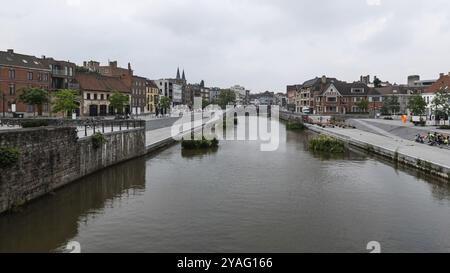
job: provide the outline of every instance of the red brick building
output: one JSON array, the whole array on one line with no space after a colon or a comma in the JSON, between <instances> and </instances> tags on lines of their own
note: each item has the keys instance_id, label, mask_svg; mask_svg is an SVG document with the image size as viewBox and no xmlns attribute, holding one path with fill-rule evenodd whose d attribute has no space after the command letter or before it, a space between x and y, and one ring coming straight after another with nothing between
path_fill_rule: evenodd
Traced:
<instances>
[{"instance_id":1,"label":"red brick building","mask_svg":"<svg viewBox=\"0 0 450 273\"><path fill-rule=\"evenodd\" d=\"M99 62L93 61L84 62L84 67L90 71L99 73L102 75L112 77L119 77L123 83L127 86L131 93L131 109L132 113L137 114L144 113L147 105L146 96L146 78L137 76L135 76L130 63L128 63L128 68L119 67L117 61L110 61L107 66L101 66Z\"/></svg>"},{"instance_id":2,"label":"red brick building","mask_svg":"<svg viewBox=\"0 0 450 273\"><path fill-rule=\"evenodd\" d=\"M315 103L315 112L318 114L332 115L354 113L366 112L367 110L359 108L358 103L363 100L369 100L369 94L374 91L365 84L360 82L349 83L338 81L332 81L324 87L322 91L314 97Z\"/></svg>"},{"instance_id":3,"label":"red brick building","mask_svg":"<svg viewBox=\"0 0 450 273\"><path fill-rule=\"evenodd\" d=\"M15 53L14 50L0 51L0 115L11 116L13 112L32 115L35 110L32 105L26 105L19 101L18 98L24 89L33 88L50 89L51 79L50 75L51 71L50 68L37 57ZM43 113L50 111L48 105L43 105Z\"/></svg>"}]
</instances>

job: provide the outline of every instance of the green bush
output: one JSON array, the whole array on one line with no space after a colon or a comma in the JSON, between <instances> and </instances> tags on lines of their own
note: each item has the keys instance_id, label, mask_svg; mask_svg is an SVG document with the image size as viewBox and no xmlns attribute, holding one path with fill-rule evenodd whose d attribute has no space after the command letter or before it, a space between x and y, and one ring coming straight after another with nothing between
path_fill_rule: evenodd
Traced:
<instances>
[{"instance_id":1,"label":"green bush","mask_svg":"<svg viewBox=\"0 0 450 273\"><path fill-rule=\"evenodd\" d=\"M444 130L450 130L450 125L442 125L444 126L440 126L439 129Z\"/></svg>"},{"instance_id":2,"label":"green bush","mask_svg":"<svg viewBox=\"0 0 450 273\"><path fill-rule=\"evenodd\" d=\"M22 128L29 128L44 127L49 125L49 121L44 119L35 119L37 120L32 120L26 121L22 123Z\"/></svg>"},{"instance_id":3,"label":"green bush","mask_svg":"<svg viewBox=\"0 0 450 273\"><path fill-rule=\"evenodd\" d=\"M107 143L107 141L103 134L99 132L96 132L92 137L92 142L94 149L99 149L103 144Z\"/></svg>"},{"instance_id":4,"label":"green bush","mask_svg":"<svg viewBox=\"0 0 450 273\"><path fill-rule=\"evenodd\" d=\"M293 123L288 123L286 126L287 129L290 130L305 130L306 128L306 127L303 123L297 122Z\"/></svg>"},{"instance_id":5,"label":"green bush","mask_svg":"<svg viewBox=\"0 0 450 273\"><path fill-rule=\"evenodd\" d=\"M339 153L344 153L345 151L345 146L343 142L335 139L328 136L322 135L318 137L310 140L309 145L309 146L312 151L319 152L327 152L336 154Z\"/></svg>"},{"instance_id":6,"label":"green bush","mask_svg":"<svg viewBox=\"0 0 450 273\"><path fill-rule=\"evenodd\" d=\"M208 140L204 137L203 136L202 140L186 140L182 139L181 146L182 144L182 149L189 150L204 149L217 148L219 144L219 141L215 138L212 140Z\"/></svg>"},{"instance_id":7,"label":"green bush","mask_svg":"<svg viewBox=\"0 0 450 273\"><path fill-rule=\"evenodd\" d=\"M18 149L13 147L0 147L0 168L5 168L10 167L17 163L19 159L20 153Z\"/></svg>"}]
</instances>

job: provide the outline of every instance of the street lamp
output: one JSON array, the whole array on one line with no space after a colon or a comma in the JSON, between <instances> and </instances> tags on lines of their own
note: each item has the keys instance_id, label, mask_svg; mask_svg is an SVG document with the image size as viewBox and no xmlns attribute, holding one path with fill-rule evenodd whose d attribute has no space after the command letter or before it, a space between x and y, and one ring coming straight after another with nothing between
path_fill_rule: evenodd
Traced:
<instances>
[{"instance_id":1,"label":"street lamp","mask_svg":"<svg viewBox=\"0 0 450 273\"><path fill-rule=\"evenodd\" d=\"M6 96L4 92L2 92L2 104L3 108L2 106L3 112L3 118L7 117L4 115L6 115L5 110L5 98Z\"/></svg>"}]
</instances>

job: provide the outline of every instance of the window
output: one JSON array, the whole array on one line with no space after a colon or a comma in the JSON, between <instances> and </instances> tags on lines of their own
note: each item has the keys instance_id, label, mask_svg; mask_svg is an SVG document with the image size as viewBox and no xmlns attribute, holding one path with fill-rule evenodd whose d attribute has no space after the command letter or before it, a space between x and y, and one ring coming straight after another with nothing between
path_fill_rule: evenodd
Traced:
<instances>
[{"instance_id":1,"label":"window","mask_svg":"<svg viewBox=\"0 0 450 273\"><path fill-rule=\"evenodd\" d=\"M89 100L91 99L91 94L89 93L87 93L86 99Z\"/></svg>"},{"instance_id":2,"label":"window","mask_svg":"<svg viewBox=\"0 0 450 273\"><path fill-rule=\"evenodd\" d=\"M27 75L27 79L29 80L33 80L33 72L28 72Z\"/></svg>"},{"instance_id":3,"label":"window","mask_svg":"<svg viewBox=\"0 0 450 273\"><path fill-rule=\"evenodd\" d=\"M104 100L104 94L101 94L101 100Z\"/></svg>"},{"instance_id":4,"label":"window","mask_svg":"<svg viewBox=\"0 0 450 273\"><path fill-rule=\"evenodd\" d=\"M352 88L351 91L351 93L364 93L364 88Z\"/></svg>"},{"instance_id":5,"label":"window","mask_svg":"<svg viewBox=\"0 0 450 273\"><path fill-rule=\"evenodd\" d=\"M48 82L48 73L45 73L44 76L44 81L47 82Z\"/></svg>"},{"instance_id":6,"label":"window","mask_svg":"<svg viewBox=\"0 0 450 273\"><path fill-rule=\"evenodd\" d=\"M337 102L337 98L335 97L327 97L327 102Z\"/></svg>"},{"instance_id":7,"label":"window","mask_svg":"<svg viewBox=\"0 0 450 273\"><path fill-rule=\"evenodd\" d=\"M70 67L69 70L69 76L73 76L73 67Z\"/></svg>"},{"instance_id":8,"label":"window","mask_svg":"<svg viewBox=\"0 0 450 273\"><path fill-rule=\"evenodd\" d=\"M107 94L107 100L109 100L110 96L111 95Z\"/></svg>"},{"instance_id":9,"label":"window","mask_svg":"<svg viewBox=\"0 0 450 273\"><path fill-rule=\"evenodd\" d=\"M97 94L94 94L94 100L97 100L98 98Z\"/></svg>"},{"instance_id":10,"label":"window","mask_svg":"<svg viewBox=\"0 0 450 273\"><path fill-rule=\"evenodd\" d=\"M9 79L15 79L15 70L11 69L10 68L8 75Z\"/></svg>"},{"instance_id":11,"label":"window","mask_svg":"<svg viewBox=\"0 0 450 273\"><path fill-rule=\"evenodd\" d=\"M42 81L42 74L40 73L38 73L38 81Z\"/></svg>"},{"instance_id":12,"label":"window","mask_svg":"<svg viewBox=\"0 0 450 273\"><path fill-rule=\"evenodd\" d=\"M34 112L33 105L29 104L27 106L27 113L33 113Z\"/></svg>"},{"instance_id":13,"label":"window","mask_svg":"<svg viewBox=\"0 0 450 273\"><path fill-rule=\"evenodd\" d=\"M10 84L9 87L9 95L15 95L15 85L14 84Z\"/></svg>"}]
</instances>

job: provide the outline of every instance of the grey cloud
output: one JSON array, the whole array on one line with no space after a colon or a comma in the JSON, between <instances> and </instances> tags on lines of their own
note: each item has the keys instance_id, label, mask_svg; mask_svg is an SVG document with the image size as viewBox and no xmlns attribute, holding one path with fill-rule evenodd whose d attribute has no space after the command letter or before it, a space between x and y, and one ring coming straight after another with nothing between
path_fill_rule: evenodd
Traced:
<instances>
[{"instance_id":1,"label":"grey cloud","mask_svg":"<svg viewBox=\"0 0 450 273\"><path fill-rule=\"evenodd\" d=\"M430 78L450 69L448 50L450 43L449 26L450 2L443 0L381 0L381 6L369 6L366 0L213 0L130 0L126 1L112 0L18 0L4 4L0 12L0 49L14 48L18 51L36 55L44 54L81 63L84 59L96 59L105 63L108 59L117 59L123 66L131 60L137 73L150 78L172 77L178 65L184 67L190 81L197 82L203 79L210 85L227 87L236 84L244 85L255 92L267 90L284 91L286 84L299 83L308 78L325 74L351 81L359 78L360 74L374 74L393 82L404 82L408 73L418 73Z\"/></svg>"}]
</instances>

